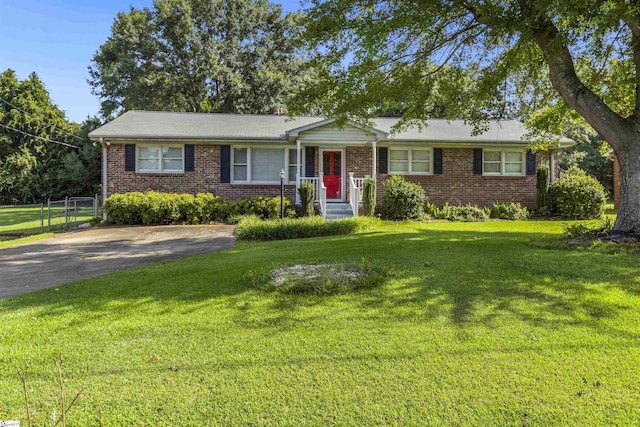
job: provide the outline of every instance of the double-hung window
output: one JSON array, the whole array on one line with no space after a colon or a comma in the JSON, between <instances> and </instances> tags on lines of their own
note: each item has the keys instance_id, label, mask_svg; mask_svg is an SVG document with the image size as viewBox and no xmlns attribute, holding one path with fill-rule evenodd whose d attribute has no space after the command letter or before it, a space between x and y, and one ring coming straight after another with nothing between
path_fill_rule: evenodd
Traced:
<instances>
[{"instance_id":1,"label":"double-hung window","mask_svg":"<svg viewBox=\"0 0 640 427\"><path fill-rule=\"evenodd\" d=\"M297 168L297 157L295 149L281 148L245 147L235 147L232 151L232 182L241 183L279 183L281 170L285 170L285 181L290 182L294 182Z\"/></svg>"},{"instance_id":2,"label":"double-hung window","mask_svg":"<svg viewBox=\"0 0 640 427\"><path fill-rule=\"evenodd\" d=\"M291 182L295 182L296 180L297 166L297 150L295 149L288 149L288 181Z\"/></svg>"},{"instance_id":3,"label":"double-hung window","mask_svg":"<svg viewBox=\"0 0 640 427\"><path fill-rule=\"evenodd\" d=\"M432 149L389 149L389 173L394 174L428 174L432 173Z\"/></svg>"},{"instance_id":4,"label":"double-hung window","mask_svg":"<svg viewBox=\"0 0 640 427\"><path fill-rule=\"evenodd\" d=\"M184 172L184 146L164 145L148 146L140 144L137 148L137 172L150 173L180 173Z\"/></svg>"},{"instance_id":5,"label":"double-hung window","mask_svg":"<svg viewBox=\"0 0 640 427\"><path fill-rule=\"evenodd\" d=\"M525 175L525 153L522 151L515 151L483 150L483 173L486 175Z\"/></svg>"}]
</instances>

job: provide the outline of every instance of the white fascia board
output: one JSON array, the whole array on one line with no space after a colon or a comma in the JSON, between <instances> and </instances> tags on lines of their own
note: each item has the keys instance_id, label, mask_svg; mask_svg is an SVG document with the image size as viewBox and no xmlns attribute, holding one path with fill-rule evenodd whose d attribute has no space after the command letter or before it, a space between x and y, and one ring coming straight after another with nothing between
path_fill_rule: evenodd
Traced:
<instances>
[{"instance_id":1,"label":"white fascia board","mask_svg":"<svg viewBox=\"0 0 640 427\"><path fill-rule=\"evenodd\" d=\"M367 140L337 140L315 139L304 139L300 138L295 141L300 141L301 145L316 146L370 146L376 141L375 139Z\"/></svg>"},{"instance_id":2,"label":"white fascia board","mask_svg":"<svg viewBox=\"0 0 640 427\"><path fill-rule=\"evenodd\" d=\"M522 148L528 145L528 141L483 141L471 142L463 141L459 142L443 141L430 141L402 140L395 140L389 141L379 141L380 146L394 147L395 146L419 146L445 148L480 148L489 146L494 147L517 147Z\"/></svg>"},{"instance_id":3,"label":"white fascia board","mask_svg":"<svg viewBox=\"0 0 640 427\"><path fill-rule=\"evenodd\" d=\"M324 120L300 127L289 130L287 133L290 137L297 138L301 132L320 127L333 123L337 120L333 119L326 119ZM347 121L345 124L367 132L369 132L375 135L375 137L379 139L388 137L388 133L368 126L362 126L351 121Z\"/></svg>"},{"instance_id":4,"label":"white fascia board","mask_svg":"<svg viewBox=\"0 0 640 427\"><path fill-rule=\"evenodd\" d=\"M290 143L287 139L277 138L270 139L258 138L200 138L178 137L163 138L151 137L136 138L126 137L119 137L115 138L111 137L100 137L107 141L117 144L138 143L197 143L205 145L247 144L257 143L268 144L280 144L289 145Z\"/></svg>"}]
</instances>

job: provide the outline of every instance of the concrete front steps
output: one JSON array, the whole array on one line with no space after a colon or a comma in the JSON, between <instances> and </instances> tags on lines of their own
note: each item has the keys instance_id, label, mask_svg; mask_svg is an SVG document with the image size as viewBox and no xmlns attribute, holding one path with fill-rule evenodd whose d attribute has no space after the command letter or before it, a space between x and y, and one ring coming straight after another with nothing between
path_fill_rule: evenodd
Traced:
<instances>
[{"instance_id":1,"label":"concrete front steps","mask_svg":"<svg viewBox=\"0 0 640 427\"><path fill-rule=\"evenodd\" d=\"M328 202L326 205L326 219L333 219L348 218L353 217L353 213L351 207L348 203L332 203Z\"/></svg>"}]
</instances>

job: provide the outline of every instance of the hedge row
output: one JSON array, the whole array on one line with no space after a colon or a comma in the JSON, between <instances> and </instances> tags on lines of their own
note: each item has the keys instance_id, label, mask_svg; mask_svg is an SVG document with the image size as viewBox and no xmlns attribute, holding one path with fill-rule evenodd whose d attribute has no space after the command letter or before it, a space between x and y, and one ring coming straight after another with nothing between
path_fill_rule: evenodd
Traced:
<instances>
[{"instance_id":1,"label":"hedge row","mask_svg":"<svg viewBox=\"0 0 640 427\"><path fill-rule=\"evenodd\" d=\"M280 197L271 198L258 196L236 202L224 201L221 197L208 193L201 193L195 196L188 194L164 193L150 191L145 193L133 192L113 195L106 199L105 206L108 221L118 225L135 225L142 224L146 225L163 224L196 224L233 221L235 217L246 215L256 215L263 219L278 218L280 214ZM285 216L290 217L296 216L291 202L285 198Z\"/></svg>"},{"instance_id":2,"label":"hedge row","mask_svg":"<svg viewBox=\"0 0 640 427\"><path fill-rule=\"evenodd\" d=\"M263 241L294 239L336 235L351 234L364 229L372 228L379 224L379 220L370 217L348 218L336 220L328 220L319 216L304 217L295 219L275 220L263 220L256 216L248 216L241 219L236 229L236 235L239 240L265 240Z\"/></svg>"}]
</instances>

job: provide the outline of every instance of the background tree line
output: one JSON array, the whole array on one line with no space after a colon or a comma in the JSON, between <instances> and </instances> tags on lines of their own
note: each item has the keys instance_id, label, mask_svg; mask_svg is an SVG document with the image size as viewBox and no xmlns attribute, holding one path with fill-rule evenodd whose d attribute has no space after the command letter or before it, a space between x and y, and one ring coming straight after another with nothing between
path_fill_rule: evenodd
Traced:
<instances>
[{"instance_id":1,"label":"background tree line","mask_svg":"<svg viewBox=\"0 0 640 427\"><path fill-rule=\"evenodd\" d=\"M0 205L34 203L43 202L49 197L57 199L72 195L92 195L99 191L100 173L99 165L100 153L99 147L94 147L87 137L88 133L101 123L98 119L89 119L82 124L73 123L67 120L64 113L51 100L48 93L36 73L32 73L26 80L19 81L13 70L9 69L0 74Z\"/></svg>"},{"instance_id":2,"label":"background tree line","mask_svg":"<svg viewBox=\"0 0 640 427\"><path fill-rule=\"evenodd\" d=\"M99 189L99 149L86 141L88 131L130 109L267 114L284 107L297 114L320 114L340 118L370 118L377 115L403 117L403 124L420 123L429 118L461 118L473 121L481 132L484 120L511 118L525 120L547 137L553 134L573 137L579 145L561 155L561 166L579 165L611 188L611 162L601 157L602 138L575 120L581 117L560 98L543 70L554 51L543 54L535 42L535 30L526 26L544 16L569 16L566 43L584 47L578 72L583 80L596 83L594 91L621 111L629 108L628 96L616 96L613 89L628 90L629 62L623 62L628 34L619 24L625 15L617 9L600 8L586 0L576 9L556 10L547 2L522 2L518 7L499 2L492 8L459 1L436 1L416 7L412 2L375 2L366 8L359 1L335 0L312 3L305 13L284 13L280 5L264 0L155 0L152 7L121 12L115 17L111 34L91 59L88 82L101 103L100 116L80 124L70 123L53 103L35 73L21 83L11 70L4 71L0 86L0 106L0 156L0 203L22 203L70 194L93 193ZM47 139L77 145L78 149L45 141ZM585 22L570 21L582 12ZM11 128L44 138L30 137Z\"/></svg>"},{"instance_id":3,"label":"background tree line","mask_svg":"<svg viewBox=\"0 0 640 427\"><path fill-rule=\"evenodd\" d=\"M29 203L42 201L48 197L59 198L69 195L88 195L100 191L100 149L88 141L87 134L103 122L114 118L126 110L137 109L176 111L270 114L277 108L284 108L290 95L309 78L310 72L302 69L305 57L296 37L302 16L299 12L284 14L280 5L264 0L155 0L152 8L132 9L116 15L109 38L97 50L91 61L88 80L94 93L101 101L100 119L92 118L81 124L71 123L51 100L43 84L34 73L20 82L12 70L5 70L0 81L0 146L0 204Z\"/></svg>"}]
</instances>

